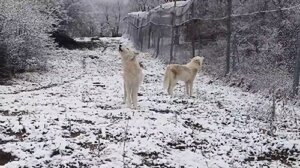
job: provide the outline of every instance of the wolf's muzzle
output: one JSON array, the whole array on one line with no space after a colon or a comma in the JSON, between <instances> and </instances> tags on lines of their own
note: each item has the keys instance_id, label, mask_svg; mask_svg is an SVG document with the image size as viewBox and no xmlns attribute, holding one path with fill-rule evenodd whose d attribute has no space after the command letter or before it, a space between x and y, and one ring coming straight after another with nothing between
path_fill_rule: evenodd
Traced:
<instances>
[{"instance_id":1,"label":"wolf's muzzle","mask_svg":"<svg viewBox=\"0 0 300 168\"><path fill-rule=\"evenodd\" d=\"M124 51L122 49L122 45L119 45L119 51L123 52L121 51Z\"/></svg>"}]
</instances>

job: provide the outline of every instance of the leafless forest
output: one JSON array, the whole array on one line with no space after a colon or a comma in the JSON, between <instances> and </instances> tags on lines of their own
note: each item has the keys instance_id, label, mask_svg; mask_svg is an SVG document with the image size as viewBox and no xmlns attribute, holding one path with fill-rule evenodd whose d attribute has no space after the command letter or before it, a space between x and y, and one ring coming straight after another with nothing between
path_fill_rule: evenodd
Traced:
<instances>
[{"instance_id":1,"label":"leafless forest","mask_svg":"<svg viewBox=\"0 0 300 168\"><path fill-rule=\"evenodd\" d=\"M299 4L295 1L279 1L275 0L253 1L241 0L233 1L220 1L216 0L210 1L200 1L202 0L183 3L179 2L173 6L162 6L148 11L142 12L130 13L127 18L127 22L129 26L128 34L133 38L137 47L146 50L151 48L154 49L154 56L158 56L168 62L184 62L192 57L196 55L202 55L206 57L207 65L206 72L221 78L225 76L230 85L241 86L250 91L269 90L280 90L281 94L296 94L298 91L297 84L299 80L298 46L299 42L298 36L299 16Z\"/></svg>"},{"instance_id":2,"label":"leafless forest","mask_svg":"<svg viewBox=\"0 0 300 168\"><path fill-rule=\"evenodd\" d=\"M259 0L255 1L245 0L219 0L205 1L200 0L181 6L179 0L177 6L166 9L152 9L167 2L163 0L148 1L144 0L114 1L80 0L50 1L42 2L33 0L23 1L8 0L1 2L0 21L1 51L1 66L0 77L10 76L17 72L30 71L44 68L49 54L57 44L53 40L59 40L60 35L73 38L78 37L97 37L110 36L115 37L123 35L127 35L133 39L137 49L147 50L152 48L153 56L158 56L167 62L184 62L195 55L202 55L206 57L206 73L223 79L231 85L242 87L247 90L255 92L260 91L280 90L280 94L296 95L298 91L299 75L298 51L299 45L298 35L299 31L299 4L297 0L282 1L278 0ZM138 11L144 12L144 16L133 15ZM68 46L73 48L75 43Z\"/></svg>"}]
</instances>

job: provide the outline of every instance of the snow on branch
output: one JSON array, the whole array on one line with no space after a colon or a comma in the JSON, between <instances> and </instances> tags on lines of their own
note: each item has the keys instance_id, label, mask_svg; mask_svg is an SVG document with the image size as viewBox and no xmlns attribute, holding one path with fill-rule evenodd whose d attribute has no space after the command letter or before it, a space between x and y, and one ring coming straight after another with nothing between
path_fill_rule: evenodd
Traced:
<instances>
[{"instance_id":1,"label":"snow on branch","mask_svg":"<svg viewBox=\"0 0 300 168\"><path fill-rule=\"evenodd\" d=\"M250 13L240 14L234 14L230 16L233 18L242 17L251 16L255 15L260 14L272 13L282 11L288 11L299 8L300 6L300 4L290 7L282 8L271 10L259 11ZM198 20L199 21L220 21L228 19L228 16L223 16L225 17L213 18L193 18L180 23L175 25L176 26L181 26L188 23L192 21ZM151 24L158 26L172 27L172 25L170 24L161 24L151 21L148 22L140 26L137 26L131 23L131 25L138 29L141 28L143 28ZM129 18L128 17L128 16L124 18L124 20Z\"/></svg>"}]
</instances>

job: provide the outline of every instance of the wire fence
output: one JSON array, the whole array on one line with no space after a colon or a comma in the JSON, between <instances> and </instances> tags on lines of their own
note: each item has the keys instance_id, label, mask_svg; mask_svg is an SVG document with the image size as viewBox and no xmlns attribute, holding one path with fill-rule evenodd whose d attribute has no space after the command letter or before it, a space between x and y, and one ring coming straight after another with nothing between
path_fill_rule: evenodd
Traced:
<instances>
[{"instance_id":1,"label":"wire fence","mask_svg":"<svg viewBox=\"0 0 300 168\"><path fill-rule=\"evenodd\" d=\"M249 85L247 88L255 87L251 85L257 84L256 88L266 88L276 85L297 94L299 85L299 74L300 64L298 61L299 53L296 45L299 23L291 23L295 19L300 18L299 10L300 4L294 5L290 7L282 7L270 10L265 9L253 12L237 13L231 13L239 8L236 4L232 5L232 0L228 0L228 3L220 4L219 11L213 11L224 16L216 17L211 16L205 17L201 12L201 1L189 0L191 1L182 1L167 3L159 6L147 12L137 12L129 13L125 20L127 24L127 34L138 50L152 52L153 56L165 61L167 63L184 63L189 59L197 55L201 55L205 56L208 72L220 76L231 74L239 74L247 77ZM278 22L283 23L290 22L287 26L278 24ZM240 80L237 85L245 82Z\"/></svg>"}]
</instances>

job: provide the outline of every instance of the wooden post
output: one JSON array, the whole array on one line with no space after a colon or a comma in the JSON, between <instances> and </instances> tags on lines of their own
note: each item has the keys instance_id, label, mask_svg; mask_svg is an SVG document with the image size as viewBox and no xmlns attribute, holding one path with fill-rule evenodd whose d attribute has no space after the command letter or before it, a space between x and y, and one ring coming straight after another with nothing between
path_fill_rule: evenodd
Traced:
<instances>
[{"instance_id":1,"label":"wooden post","mask_svg":"<svg viewBox=\"0 0 300 168\"><path fill-rule=\"evenodd\" d=\"M228 0L228 4L227 8L228 6L227 13L228 17L227 24L227 42L226 59L226 68L225 75L227 75L230 71L230 63L231 47L231 32L232 34L231 26L231 22L232 6L232 0Z\"/></svg>"},{"instance_id":2,"label":"wooden post","mask_svg":"<svg viewBox=\"0 0 300 168\"><path fill-rule=\"evenodd\" d=\"M299 84L300 68L300 32L298 28L297 32L298 33L297 42L297 52L295 64L294 75L293 90L293 96L295 96L299 94Z\"/></svg>"}]
</instances>

